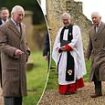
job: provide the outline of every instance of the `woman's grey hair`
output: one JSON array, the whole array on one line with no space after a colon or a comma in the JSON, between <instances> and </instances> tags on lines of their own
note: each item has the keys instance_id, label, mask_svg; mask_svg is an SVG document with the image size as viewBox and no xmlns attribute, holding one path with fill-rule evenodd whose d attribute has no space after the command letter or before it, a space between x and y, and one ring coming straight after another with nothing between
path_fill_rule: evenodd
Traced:
<instances>
[{"instance_id":1,"label":"woman's grey hair","mask_svg":"<svg viewBox=\"0 0 105 105\"><path fill-rule=\"evenodd\" d=\"M23 7L19 5L17 5L13 7L11 12L11 16L12 15L17 12L20 11L22 11L23 15L25 15L25 12Z\"/></svg>"},{"instance_id":2,"label":"woman's grey hair","mask_svg":"<svg viewBox=\"0 0 105 105\"><path fill-rule=\"evenodd\" d=\"M67 18L65 19L71 19L71 15L69 13L65 12L64 12L61 17L63 19Z\"/></svg>"}]
</instances>

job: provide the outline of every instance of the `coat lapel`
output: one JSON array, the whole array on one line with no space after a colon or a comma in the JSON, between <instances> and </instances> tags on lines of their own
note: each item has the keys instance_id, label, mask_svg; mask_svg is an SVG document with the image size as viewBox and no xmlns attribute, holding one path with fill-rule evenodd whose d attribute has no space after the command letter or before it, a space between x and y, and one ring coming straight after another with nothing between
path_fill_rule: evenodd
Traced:
<instances>
[{"instance_id":1,"label":"coat lapel","mask_svg":"<svg viewBox=\"0 0 105 105\"><path fill-rule=\"evenodd\" d=\"M98 33L95 32L94 38L97 39L97 38L101 38L101 36L100 36L102 31L105 27L104 23L101 23L97 32Z\"/></svg>"},{"instance_id":2,"label":"coat lapel","mask_svg":"<svg viewBox=\"0 0 105 105\"><path fill-rule=\"evenodd\" d=\"M101 23L97 32L97 34L100 34L105 27L105 25L102 23Z\"/></svg>"},{"instance_id":3,"label":"coat lapel","mask_svg":"<svg viewBox=\"0 0 105 105\"><path fill-rule=\"evenodd\" d=\"M21 41L23 41L26 34L25 31L25 25L21 23Z\"/></svg>"},{"instance_id":4,"label":"coat lapel","mask_svg":"<svg viewBox=\"0 0 105 105\"><path fill-rule=\"evenodd\" d=\"M21 37L21 34L16 27L16 26L10 19L9 22L10 23L8 27L8 28L14 32L18 37Z\"/></svg>"},{"instance_id":5,"label":"coat lapel","mask_svg":"<svg viewBox=\"0 0 105 105\"><path fill-rule=\"evenodd\" d=\"M91 33L91 34L94 40L96 37L96 32L94 26L92 26Z\"/></svg>"}]
</instances>

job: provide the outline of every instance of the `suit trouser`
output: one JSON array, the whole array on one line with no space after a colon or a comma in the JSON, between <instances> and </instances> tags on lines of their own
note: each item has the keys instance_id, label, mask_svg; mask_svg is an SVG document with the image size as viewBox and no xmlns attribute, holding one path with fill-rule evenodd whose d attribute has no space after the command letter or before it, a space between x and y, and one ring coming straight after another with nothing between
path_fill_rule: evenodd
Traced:
<instances>
[{"instance_id":1,"label":"suit trouser","mask_svg":"<svg viewBox=\"0 0 105 105\"><path fill-rule=\"evenodd\" d=\"M97 80L96 76L94 75L93 79L95 87L95 94L100 95L102 94L102 86L101 81Z\"/></svg>"},{"instance_id":2,"label":"suit trouser","mask_svg":"<svg viewBox=\"0 0 105 105\"><path fill-rule=\"evenodd\" d=\"M4 105L22 105L22 97L4 97Z\"/></svg>"}]
</instances>

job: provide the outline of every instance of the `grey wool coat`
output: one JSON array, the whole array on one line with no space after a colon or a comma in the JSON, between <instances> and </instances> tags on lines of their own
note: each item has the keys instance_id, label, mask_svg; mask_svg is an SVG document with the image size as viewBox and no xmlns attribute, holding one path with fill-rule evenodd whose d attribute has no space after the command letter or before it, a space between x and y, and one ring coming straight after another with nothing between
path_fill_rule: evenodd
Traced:
<instances>
[{"instance_id":1,"label":"grey wool coat","mask_svg":"<svg viewBox=\"0 0 105 105\"><path fill-rule=\"evenodd\" d=\"M96 34L95 29L93 25L91 29L90 28L89 37L89 43L87 53L87 57L89 60L90 55L92 58L92 64L90 76L90 80L93 80L93 76L95 73L96 78L101 81L105 81L105 24L101 22L100 26L99 27L98 31Z\"/></svg>"},{"instance_id":2,"label":"grey wool coat","mask_svg":"<svg viewBox=\"0 0 105 105\"><path fill-rule=\"evenodd\" d=\"M27 54L28 48L26 45L25 34L25 28L23 24L21 25L22 33L19 32L12 20L9 20L9 21L0 27L0 46L1 54L2 70L2 80L3 95L6 96L23 96L27 95L26 80L26 61L28 57L28 52ZM24 53L20 56L15 56L15 53L16 49L19 49L23 51Z\"/></svg>"}]
</instances>

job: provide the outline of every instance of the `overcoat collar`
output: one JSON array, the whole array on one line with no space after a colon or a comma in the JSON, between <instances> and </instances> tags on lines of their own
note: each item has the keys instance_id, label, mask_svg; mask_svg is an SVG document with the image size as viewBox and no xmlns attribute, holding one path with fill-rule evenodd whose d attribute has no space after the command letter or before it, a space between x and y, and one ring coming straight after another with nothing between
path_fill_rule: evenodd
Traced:
<instances>
[{"instance_id":1,"label":"overcoat collar","mask_svg":"<svg viewBox=\"0 0 105 105\"><path fill-rule=\"evenodd\" d=\"M19 37L21 38L22 35L23 34L18 31L17 27L16 27L16 24L14 24L14 22L11 19L8 21L9 24L8 27L11 30ZM21 27L22 28L22 27ZM22 29L21 30L22 30Z\"/></svg>"},{"instance_id":2,"label":"overcoat collar","mask_svg":"<svg viewBox=\"0 0 105 105\"><path fill-rule=\"evenodd\" d=\"M93 31L94 37L96 40L96 38L100 37L102 31L105 27L105 24L102 22L101 22L98 30L96 34L95 30L93 25Z\"/></svg>"},{"instance_id":3,"label":"overcoat collar","mask_svg":"<svg viewBox=\"0 0 105 105\"><path fill-rule=\"evenodd\" d=\"M103 28L105 28L105 24L101 22L98 30L97 33L98 35L101 31L102 33Z\"/></svg>"}]
</instances>

